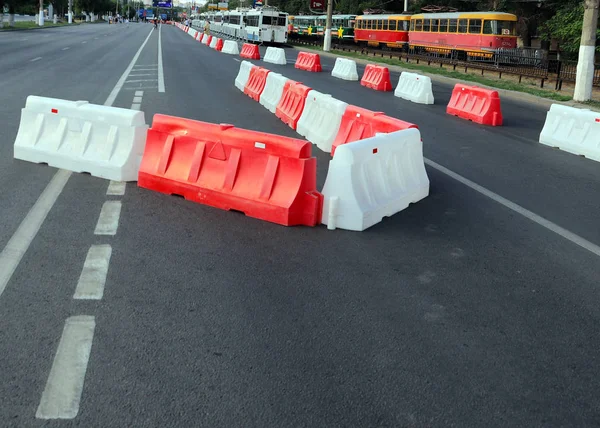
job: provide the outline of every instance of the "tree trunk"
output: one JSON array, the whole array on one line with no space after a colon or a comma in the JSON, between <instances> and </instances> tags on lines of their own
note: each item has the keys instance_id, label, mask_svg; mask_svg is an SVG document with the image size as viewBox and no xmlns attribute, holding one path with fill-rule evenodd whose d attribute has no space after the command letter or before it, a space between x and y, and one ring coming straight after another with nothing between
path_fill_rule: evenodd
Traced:
<instances>
[{"instance_id":1,"label":"tree trunk","mask_svg":"<svg viewBox=\"0 0 600 428\"><path fill-rule=\"evenodd\" d=\"M4 0L0 0L0 29L3 28L4 24Z\"/></svg>"},{"instance_id":2,"label":"tree trunk","mask_svg":"<svg viewBox=\"0 0 600 428\"><path fill-rule=\"evenodd\" d=\"M10 3L9 6L9 27L14 27L15 15L15 8L13 3Z\"/></svg>"}]
</instances>

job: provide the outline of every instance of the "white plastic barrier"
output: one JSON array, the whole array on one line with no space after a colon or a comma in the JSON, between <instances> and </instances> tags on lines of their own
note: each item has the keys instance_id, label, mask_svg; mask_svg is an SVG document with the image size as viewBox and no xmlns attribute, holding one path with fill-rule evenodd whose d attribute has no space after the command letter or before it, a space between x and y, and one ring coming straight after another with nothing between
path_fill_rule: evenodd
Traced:
<instances>
[{"instance_id":1,"label":"white plastic barrier","mask_svg":"<svg viewBox=\"0 0 600 428\"><path fill-rule=\"evenodd\" d=\"M213 37L211 40L209 47L214 49L216 46L217 41L218 39L217 37Z\"/></svg>"},{"instance_id":2,"label":"white plastic barrier","mask_svg":"<svg viewBox=\"0 0 600 428\"><path fill-rule=\"evenodd\" d=\"M297 123L297 132L325 152L331 152L332 146L338 132L342 119L344 113L348 104L338 100L327 94L323 94L314 90L310 90L307 95L304 108L300 117Z\"/></svg>"},{"instance_id":3,"label":"white plastic barrier","mask_svg":"<svg viewBox=\"0 0 600 428\"><path fill-rule=\"evenodd\" d=\"M600 162L600 113L588 110L571 107L558 104L552 104L547 116L539 141L542 144L553 147Z\"/></svg>"},{"instance_id":4,"label":"white plastic barrier","mask_svg":"<svg viewBox=\"0 0 600 428\"><path fill-rule=\"evenodd\" d=\"M285 84L289 79L282 75L274 72L269 72L266 79L266 83L263 91L260 97L259 102L272 113L275 114L276 108L280 101L283 93L283 89Z\"/></svg>"},{"instance_id":5,"label":"white plastic barrier","mask_svg":"<svg viewBox=\"0 0 600 428\"><path fill-rule=\"evenodd\" d=\"M201 44L208 45L208 40L210 36L206 34L204 34L201 42L203 43Z\"/></svg>"},{"instance_id":6,"label":"white plastic barrier","mask_svg":"<svg viewBox=\"0 0 600 428\"><path fill-rule=\"evenodd\" d=\"M243 92L247 82L249 78L250 72L254 65L248 61L241 61L239 71L235 81L235 85L239 90Z\"/></svg>"},{"instance_id":7,"label":"white plastic barrier","mask_svg":"<svg viewBox=\"0 0 600 428\"><path fill-rule=\"evenodd\" d=\"M205 33L202 33L198 39L198 41L202 43L205 38L208 37Z\"/></svg>"},{"instance_id":8,"label":"white plastic barrier","mask_svg":"<svg viewBox=\"0 0 600 428\"><path fill-rule=\"evenodd\" d=\"M285 52L283 48L268 47L264 56L263 61L269 63L280 65L285 65L287 64Z\"/></svg>"},{"instance_id":9,"label":"white plastic barrier","mask_svg":"<svg viewBox=\"0 0 600 428\"><path fill-rule=\"evenodd\" d=\"M386 134L379 134L374 137L343 145L337 148L334 157L330 162L329 169L323 190L324 202L322 222L332 229L339 228L349 230L362 231L381 221L383 217L390 216L407 208L410 203L417 202L429 195L429 180L425 170L420 133L418 129L408 129Z\"/></svg>"},{"instance_id":10,"label":"white plastic barrier","mask_svg":"<svg viewBox=\"0 0 600 428\"><path fill-rule=\"evenodd\" d=\"M358 81L359 79L356 63L354 60L338 57L336 60L334 67L331 74L334 77L350 81Z\"/></svg>"},{"instance_id":11,"label":"white plastic barrier","mask_svg":"<svg viewBox=\"0 0 600 428\"><path fill-rule=\"evenodd\" d=\"M190 29L188 33L192 38L195 38L197 34L197 31L195 29L191 28Z\"/></svg>"},{"instance_id":12,"label":"white plastic barrier","mask_svg":"<svg viewBox=\"0 0 600 428\"><path fill-rule=\"evenodd\" d=\"M18 134L14 146L14 158L37 163L46 163L51 166L76 172L87 172L94 176L117 181L136 181L145 144L148 127L145 122L144 113L140 111L90 104L86 101L71 101L34 96L29 96L22 111Z\"/></svg>"},{"instance_id":13,"label":"white plastic barrier","mask_svg":"<svg viewBox=\"0 0 600 428\"><path fill-rule=\"evenodd\" d=\"M432 83L430 77L408 72L402 72L397 86L394 93L395 96L415 103L424 104L434 104L434 97L432 87Z\"/></svg>"},{"instance_id":14,"label":"white plastic barrier","mask_svg":"<svg viewBox=\"0 0 600 428\"><path fill-rule=\"evenodd\" d=\"M228 54L239 55L239 51L237 42L230 40L225 40L224 43L223 47L221 52L224 53Z\"/></svg>"}]
</instances>

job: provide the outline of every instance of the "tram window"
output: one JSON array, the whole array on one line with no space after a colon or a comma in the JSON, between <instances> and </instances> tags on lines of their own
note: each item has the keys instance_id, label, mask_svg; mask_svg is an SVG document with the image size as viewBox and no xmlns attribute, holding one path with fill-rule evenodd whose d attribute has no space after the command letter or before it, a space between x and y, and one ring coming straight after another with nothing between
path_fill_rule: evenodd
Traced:
<instances>
[{"instance_id":1,"label":"tram window","mask_svg":"<svg viewBox=\"0 0 600 428\"><path fill-rule=\"evenodd\" d=\"M429 19L425 19L424 22L423 27L423 31L428 32L431 30L431 20Z\"/></svg>"},{"instance_id":2,"label":"tram window","mask_svg":"<svg viewBox=\"0 0 600 428\"><path fill-rule=\"evenodd\" d=\"M448 31L451 33L456 33L457 31L457 19L450 19L449 22L449 27Z\"/></svg>"},{"instance_id":3,"label":"tram window","mask_svg":"<svg viewBox=\"0 0 600 428\"><path fill-rule=\"evenodd\" d=\"M408 31L409 29L409 21L405 20L400 22L402 22L402 30L404 31ZM399 29L400 31L400 27L399 25Z\"/></svg>"},{"instance_id":4,"label":"tram window","mask_svg":"<svg viewBox=\"0 0 600 428\"><path fill-rule=\"evenodd\" d=\"M467 33L468 25L468 20L466 19L460 19L459 22L458 29L458 33Z\"/></svg>"},{"instance_id":5,"label":"tram window","mask_svg":"<svg viewBox=\"0 0 600 428\"><path fill-rule=\"evenodd\" d=\"M415 31L415 20L411 20L410 23L410 31Z\"/></svg>"},{"instance_id":6,"label":"tram window","mask_svg":"<svg viewBox=\"0 0 600 428\"><path fill-rule=\"evenodd\" d=\"M469 33L472 34L481 34L482 20L478 19L470 19L469 22Z\"/></svg>"},{"instance_id":7,"label":"tram window","mask_svg":"<svg viewBox=\"0 0 600 428\"><path fill-rule=\"evenodd\" d=\"M383 25L382 29L386 31L390 28L389 27L388 20L383 20Z\"/></svg>"},{"instance_id":8,"label":"tram window","mask_svg":"<svg viewBox=\"0 0 600 428\"><path fill-rule=\"evenodd\" d=\"M423 31L423 21L421 20L417 20L416 23L416 31Z\"/></svg>"},{"instance_id":9,"label":"tram window","mask_svg":"<svg viewBox=\"0 0 600 428\"><path fill-rule=\"evenodd\" d=\"M436 19L432 19L431 22L431 29L430 31L434 32L438 32L439 30L439 21Z\"/></svg>"},{"instance_id":10,"label":"tram window","mask_svg":"<svg viewBox=\"0 0 600 428\"><path fill-rule=\"evenodd\" d=\"M397 22L399 21L391 20L389 22L389 30L392 31L396 31L397 29Z\"/></svg>"},{"instance_id":11,"label":"tram window","mask_svg":"<svg viewBox=\"0 0 600 428\"><path fill-rule=\"evenodd\" d=\"M512 36L516 35L515 28L517 23L509 21L485 20L483 27L483 33L486 34L501 35L508 36Z\"/></svg>"},{"instance_id":12,"label":"tram window","mask_svg":"<svg viewBox=\"0 0 600 428\"><path fill-rule=\"evenodd\" d=\"M440 22L440 26L439 31L442 32L447 32L448 30L448 19L441 19Z\"/></svg>"}]
</instances>

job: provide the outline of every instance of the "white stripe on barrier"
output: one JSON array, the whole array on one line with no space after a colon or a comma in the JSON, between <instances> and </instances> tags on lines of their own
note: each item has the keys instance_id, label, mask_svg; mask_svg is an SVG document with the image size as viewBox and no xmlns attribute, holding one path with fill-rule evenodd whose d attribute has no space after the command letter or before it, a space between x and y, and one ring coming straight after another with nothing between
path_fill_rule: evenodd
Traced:
<instances>
[{"instance_id":1,"label":"white stripe on barrier","mask_svg":"<svg viewBox=\"0 0 600 428\"><path fill-rule=\"evenodd\" d=\"M430 104L434 104L434 97L432 87L432 83L430 77L408 72L402 72L397 86L394 93L395 96L415 103L432 105Z\"/></svg>"},{"instance_id":2,"label":"white stripe on barrier","mask_svg":"<svg viewBox=\"0 0 600 428\"><path fill-rule=\"evenodd\" d=\"M201 42L203 43L201 44L208 45L208 40L210 36L206 34L204 34L204 35Z\"/></svg>"},{"instance_id":3,"label":"white stripe on barrier","mask_svg":"<svg viewBox=\"0 0 600 428\"><path fill-rule=\"evenodd\" d=\"M410 203L417 202L429 195L429 180L425 170L420 132L414 128L386 134L379 134L375 137L343 145L337 148L334 157L330 162L329 169L323 190L324 201L322 222L330 229L338 228L356 231L362 231L380 222L383 217L390 216L407 208Z\"/></svg>"},{"instance_id":4,"label":"white stripe on barrier","mask_svg":"<svg viewBox=\"0 0 600 428\"><path fill-rule=\"evenodd\" d=\"M332 146L338 132L342 119L344 113L348 104L331 97L331 95L323 94L314 90L310 90L307 95L304 108L297 124L297 132L325 152L331 152Z\"/></svg>"},{"instance_id":5,"label":"white stripe on barrier","mask_svg":"<svg viewBox=\"0 0 600 428\"><path fill-rule=\"evenodd\" d=\"M235 85L239 90L243 92L249 77L251 69L255 66L248 61L241 61L239 71L235 81Z\"/></svg>"},{"instance_id":6,"label":"white stripe on barrier","mask_svg":"<svg viewBox=\"0 0 600 428\"><path fill-rule=\"evenodd\" d=\"M558 104L552 104L547 116L539 141L542 144L553 147L600 162L600 113L591 111L587 109L579 109Z\"/></svg>"},{"instance_id":7,"label":"white stripe on barrier","mask_svg":"<svg viewBox=\"0 0 600 428\"><path fill-rule=\"evenodd\" d=\"M46 163L51 166L77 172L88 172L92 175L116 181L136 181L145 144L147 129L143 112L119 108L89 104L85 101L71 101L33 96L29 96L22 111L18 134L14 146L14 158L37 163Z\"/></svg>"},{"instance_id":8,"label":"white stripe on barrier","mask_svg":"<svg viewBox=\"0 0 600 428\"><path fill-rule=\"evenodd\" d=\"M285 83L289 80L284 76L278 73L270 72L267 76L265 86L259 100L260 104L267 108L271 113L275 114L276 108L280 101L282 96Z\"/></svg>"},{"instance_id":9,"label":"white stripe on barrier","mask_svg":"<svg viewBox=\"0 0 600 428\"><path fill-rule=\"evenodd\" d=\"M214 49L216 46L218 39L219 38L213 37L210 42L209 47Z\"/></svg>"},{"instance_id":10,"label":"white stripe on barrier","mask_svg":"<svg viewBox=\"0 0 600 428\"><path fill-rule=\"evenodd\" d=\"M336 60L334 67L331 74L334 77L350 81L359 81L359 78L357 70L356 62L352 60L338 57Z\"/></svg>"},{"instance_id":11,"label":"white stripe on barrier","mask_svg":"<svg viewBox=\"0 0 600 428\"><path fill-rule=\"evenodd\" d=\"M264 56L263 61L269 63L280 65L286 65L287 62L285 52L283 48L268 47Z\"/></svg>"},{"instance_id":12,"label":"white stripe on barrier","mask_svg":"<svg viewBox=\"0 0 600 428\"><path fill-rule=\"evenodd\" d=\"M224 43L223 47L221 52L223 53L235 55L239 55L239 50L238 45L235 41L229 40L225 40Z\"/></svg>"}]
</instances>

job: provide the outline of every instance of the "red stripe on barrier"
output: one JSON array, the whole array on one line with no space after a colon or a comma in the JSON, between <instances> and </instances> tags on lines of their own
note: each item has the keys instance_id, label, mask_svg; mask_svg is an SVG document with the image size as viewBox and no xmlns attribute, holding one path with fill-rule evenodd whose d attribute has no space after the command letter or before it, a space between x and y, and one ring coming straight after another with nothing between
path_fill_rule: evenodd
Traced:
<instances>
[{"instance_id":1,"label":"red stripe on barrier","mask_svg":"<svg viewBox=\"0 0 600 428\"><path fill-rule=\"evenodd\" d=\"M251 97L253 99L258 102L266 84L266 79L268 74L270 70L261 67L255 66L251 69L248 80L244 89L244 93Z\"/></svg>"},{"instance_id":2,"label":"red stripe on barrier","mask_svg":"<svg viewBox=\"0 0 600 428\"><path fill-rule=\"evenodd\" d=\"M259 50L258 45L251 44L249 43L245 43L242 48L240 55L240 57L250 59L254 59L259 60L260 58L260 54Z\"/></svg>"},{"instance_id":3,"label":"red stripe on barrier","mask_svg":"<svg viewBox=\"0 0 600 428\"><path fill-rule=\"evenodd\" d=\"M296 81L288 80L285 84L283 89L282 96L278 105L277 104L275 115L288 125L295 130L297 126L297 123L303 111L307 95L311 88L308 87Z\"/></svg>"},{"instance_id":4,"label":"red stripe on barrier","mask_svg":"<svg viewBox=\"0 0 600 428\"><path fill-rule=\"evenodd\" d=\"M500 99L497 91L485 89L475 86L468 86L461 84L456 84L446 110L448 114L454 115L484 125L501 126L503 122Z\"/></svg>"},{"instance_id":5,"label":"red stripe on barrier","mask_svg":"<svg viewBox=\"0 0 600 428\"><path fill-rule=\"evenodd\" d=\"M222 51L223 45L224 44L222 39L220 38L218 38L215 48L215 50L220 51Z\"/></svg>"},{"instance_id":6,"label":"red stripe on barrier","mask_svg":"<svg viewBox=\"0 0 600 428\"><path fill-rule=\"evenodd\" d=\"M417 125L394 118L389 117L380 112L375 112L351 105L348 105L342 119L338 133L332 145L331 155L333 156L337 147L341 145L373 137L378 133L389 133L410 128L418 128Z\"/></svg>"},{"instance_id":7,"label":"red stripe on barrier","mask_svg":"<svg viewBox=\"0 0 600 428\"><path fill-rule=\"evenodd\" d=\"M361 80L361 85L378 91L392 91L392 88L389 71L387 67L379 66L372 64L367 64L363 76Z\"/></svg>"},{"instance_id":8,"label":"red stripe on barrier","mask_svg":"<svg viewBox=\"0 0 600 428\"><path fill-rule=\"evenodd\" d=\"M212 35L209 35L207 39L206 45L209 46L213 37Z\"/></svg>"},{"instance_id":9,"label":"red stripe on barrier","mask_svg":"<svg viewBox=\"0 0 600 428\"><path fill-rule=\"evenodd\" d=\"M305 52L299 52L297 58L295 65L295 68L307 71L314 72L321 72L322 70L320 60L320 56L317 54Z\"/></svg>"},{"instance_id":10,"label":"red stripe on barrier","mask_svg":"<svg viewBox=\"0 0 600 428\"><path fill-rule=\"evenodd\" d=\"M244 213L248 216L288 226L297 225L313 226L320 224L323 200L322 196L316 189L316 158L311 156L312 144L306 141L235 128L231 125L219 125L156 114L153 119L152 127L148 131L146 145L138 177L138 186L163 193L181 195L186 199L225 210L236 210Z\"/></svg>"}]
</instances>

